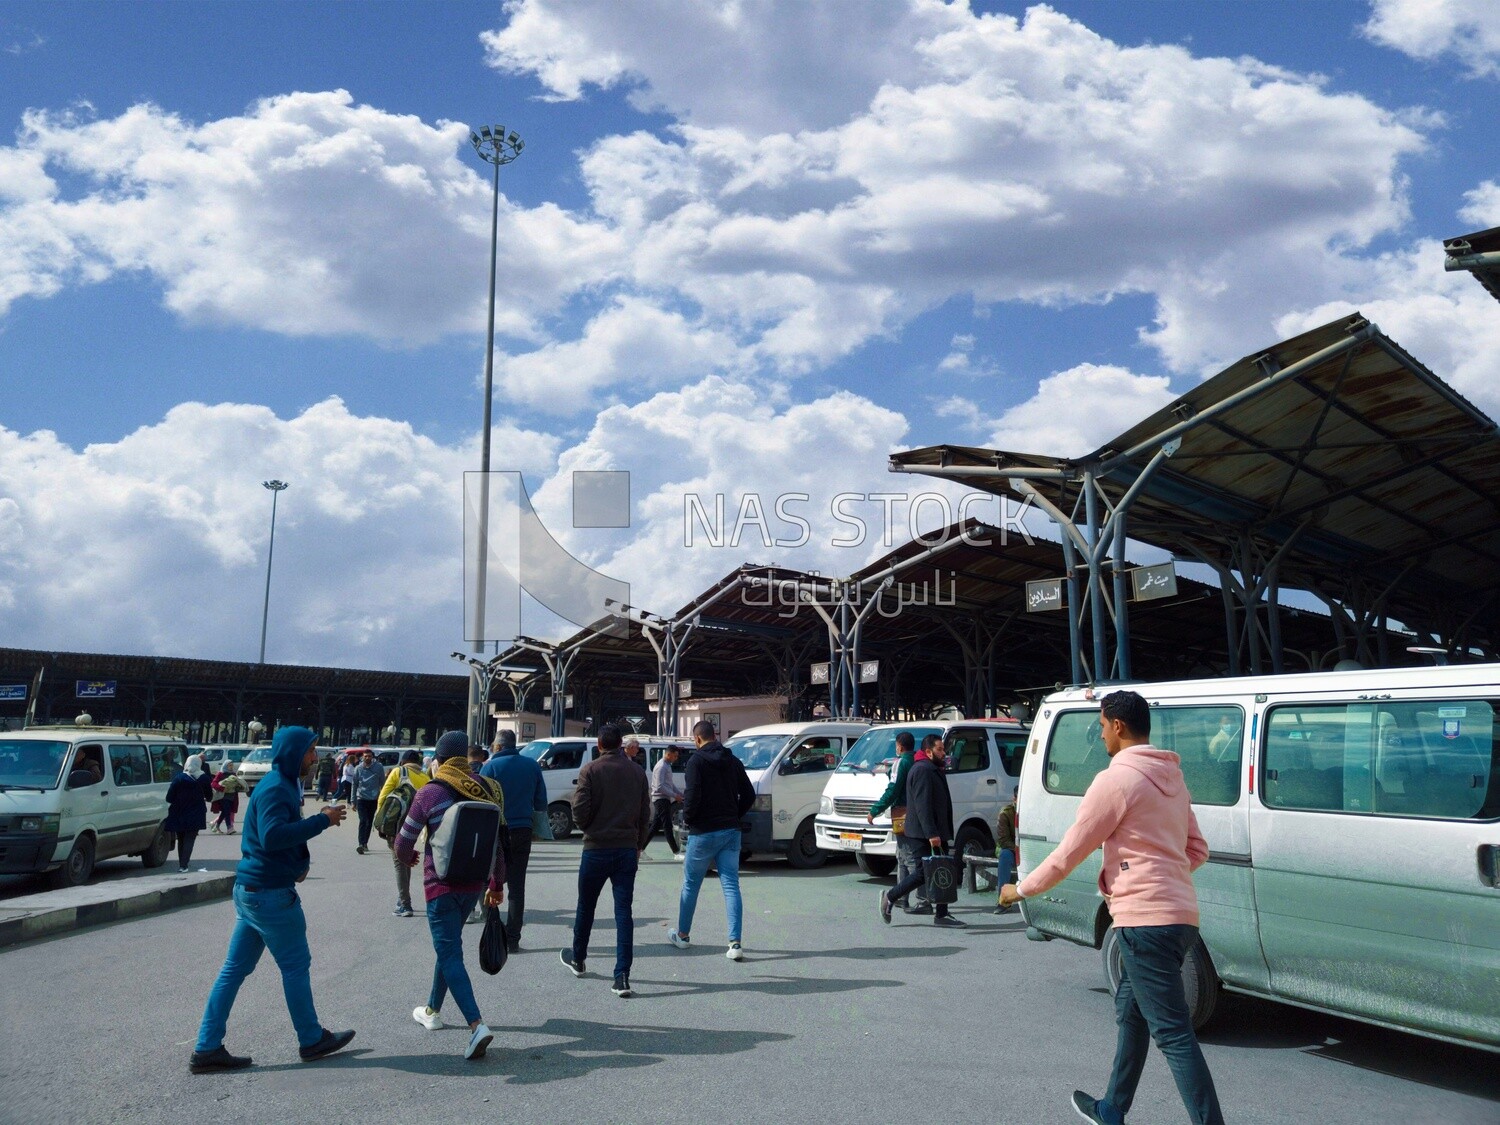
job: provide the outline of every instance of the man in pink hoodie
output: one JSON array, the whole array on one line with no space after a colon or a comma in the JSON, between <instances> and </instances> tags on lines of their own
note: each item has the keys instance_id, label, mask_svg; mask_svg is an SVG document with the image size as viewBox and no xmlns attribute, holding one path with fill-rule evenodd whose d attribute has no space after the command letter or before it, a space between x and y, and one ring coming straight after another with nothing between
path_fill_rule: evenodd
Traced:
<instances>
[{"instance_id":1,"label":"man in pink hoodie","mask_svg":"<svg viewBox=\"0 0 1500 1125\"><path fill-rule=\"evenodd\" d=\"M1207 860L1208 849L1192 811L1178 756L1149 744L1151 715L1147 700L1133 691L1116 691L1101 700L1100 723L1110 765L1094 779L1083 798L1074 823L1054 852L1019 884L1002 887L1001 904L1015 903L1053 888L1102 844L1104 855L1098 884L1108 904L1120 946L1123 971L1116 996L1117 1048L1109 1087L1101 1100L1075 1090L1072 1103L1079 1115L1100 1125L1122 1125L1132 1103L1152 1038L1164 1055L1192 1121L1201 1125L1224 1125L1215 1087L1193 1030L1181 978L1183 960L1198 938L1199 911L1191 874Z\"/></svg>"}]
</instances>

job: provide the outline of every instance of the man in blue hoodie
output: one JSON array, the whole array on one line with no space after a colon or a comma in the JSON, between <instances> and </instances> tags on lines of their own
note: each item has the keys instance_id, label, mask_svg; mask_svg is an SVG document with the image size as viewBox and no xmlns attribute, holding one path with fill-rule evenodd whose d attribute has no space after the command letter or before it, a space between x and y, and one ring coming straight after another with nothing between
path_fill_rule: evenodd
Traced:
<instances>
[{"instance_id":1,"label":"man in blue hoodie","mask_svg":"<svg viewBox=\"0 0 1500 1125\"><path fill-rule=\"evenodd\" d=\"M306 923L295 884L302 881L311 866L307 840L340 823L345 810L329 806L313 816L301 818L302 776L315 765L315 734L305 727L282 727L273 740L273 768L252 792L242 828L242 855L233 892L237 921L223 966L211 990L189 1064L193 1074L238 1069L251 1065L251 1058L232 1055L222 1046L229 1015L241 983L254 969L263 951L269 948L281 972L284 995L298 1038L302 1061L314 1061L345 1047L356 1034L352 1030L334 1033L322 1027L313 1005Z\"/></svg>"},{"instance_id":2,"label":"man in blue hoodie","mask_svg":"<svg viewBox=\"0 0 1500 1125\"><path fill-rule=\"evenodd\" d=\"M496 736L494 754L479 770L480 775L500 782L504 796L508 836L506 866L509 901L505 928L509 950L519 949L524 922L526 879L533 840L532 826L534 813L546 814L548 803L546 787L540 766L533 760L518 753L514 732L502 729Z\"/></svg>"}]
</instances>

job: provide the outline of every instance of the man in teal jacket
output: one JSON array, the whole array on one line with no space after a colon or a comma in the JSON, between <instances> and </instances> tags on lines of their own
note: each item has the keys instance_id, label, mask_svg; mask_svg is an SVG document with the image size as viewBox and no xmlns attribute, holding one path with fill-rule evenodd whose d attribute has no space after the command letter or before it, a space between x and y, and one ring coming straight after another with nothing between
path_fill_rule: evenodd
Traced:
<instances>
[{"instance_id":1,"label":"man in teal jacket","mask_svg":"<svg viewBox=\"0 0 1500 1125\"><path fill-rule=\"evenodd\" d=\"M888 809L903 809L906 804L906 779L914 760L915 743L912 734L903 730L895 736L898 758L896 769L885 791L867 815L867 823L873 824L874 818ZM920 862L913 847L902 833L892 830L897 847L897 881L902 881L914 870ZM915 905L903 901L900 905L907 914L931 914L933 908L925 899L923 889L919 887L914 893ZM922 743L923 754L938 740L936 735L926 735Z\"/></svg>"},{"instance_id":2,"label":"man in teal jacket","mask_svg":"<svg viewBox=\"0 0 1500 1125\"><path fill-rule=\"evenodd\" d=\"M193 1074L238 1069L251 1065L251 1058L231 1055L223 1045L228 1018L241 984L255 967L263 951L269 948L280 970L285 998L299 1041L302 1061L317 1060L346 1046L356 1034L351 1030L335 1033L322 1027L314 1008L310 980L311 957L306 934L306 923L296 888L311 867L308 840L342 821L343 807L327 807L312 816L301 818L302 777L316 763L315 734L305 727L283 727L273 739L273 768L252 792L243 824L242 852L233 893L237 919L223 966L210 992L189 1066Z\"/></svg>"}]
</instances>

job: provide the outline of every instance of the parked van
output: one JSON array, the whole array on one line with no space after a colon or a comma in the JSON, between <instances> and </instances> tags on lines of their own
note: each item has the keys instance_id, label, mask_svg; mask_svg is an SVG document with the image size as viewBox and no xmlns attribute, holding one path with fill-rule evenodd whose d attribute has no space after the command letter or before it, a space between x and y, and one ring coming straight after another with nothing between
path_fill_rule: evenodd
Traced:
<instances>
[{"instance_id":1,"label":"parked van","mask_svg":"<svg viewBox=\"0 0 1500 1125\"><path fill-rule=\"evenodd\" d=\"M1201 916L1200 939L1183 972L1195 1026L1207 1023L1224 988L1459 1043L1500 1051L1500 726L1500 664L1176 682L1134 686L1152 705L1152 744L1177 753L1211 856L1195 876ZM1112 689L1100 687L1054 693L1041 707L1025 763L1018 816L1022 872L1032 870L1054 849L1073 820L1083 792L1108 760L1099 732L1097 700ZM1106 903L1097 889L1098 852L1052 891L1022 903L1026 921L1038 933L1100 948L1110 990L1119 985L1119 954Z\"/></svg>"},{"instance_id":2,"label":"parked van","mask_svg":"<svg viewBox=\"0 0 1500 1125\"><path fill-rule=\"evenodd\" d=\"M840 760L869 725L860 721L824 721L772 724L744 729L724 743L745 767L756 795L743 841L743 853L785 853L792 867L802 869L821 867L828 856L816 843L815 820L824 786Z\"/></svg>"},{"instance_id":3,"label":"parked van","mask_svg":"<svg viewBox=\"0 0 1500 1125\"><path fill-rule=\"evenodd\" d=\"M949 741L948 782L953 804L956 853L995 856L994 827L1000 808L1014 796L1027 737L1027 726L1009 718L883 724L869 728L848 752L825 785L815 823L818 848L854 853L861 872L882 877L895 871L897 852L888 809L870 825L865 818L887 788L898 756L895 739L902 730L911 733L918 746L926 735L935 734Z\"/></svg>"},{"instance_id":4,"label":"parked van","mask_svg":"<svg viewBox=\"0 0 1500 1125\"><path fill-rule=\"evenodd\" d=\"M0 874L51 872L55 885L66 887L87 883L98 860L136 854L149 869L163 865L172 846L173 836L164 830L167 788L186 760L186 743L169 733L146 729L71 726L35 728L0 734Z\"/></svg>"},{"instance_id":5,"label":"parked van","mask_svg":"<svg viewBox=\"0 0 1500 1125\"><path fill-rule=\"evenodd\" d=\"M559 840L569 838L574 831L571 807L571 799L581 767L598 756L597 741L593 736L585 737L538 738L520 747L520 753L538 762L542 770L547 792L549 818L554 838ZM648 769L659 760L661 749L672 744L691 745L691 739L683 740L625 733L625 738L635 737L642 746Z\"/></svg>"}]
</instances>

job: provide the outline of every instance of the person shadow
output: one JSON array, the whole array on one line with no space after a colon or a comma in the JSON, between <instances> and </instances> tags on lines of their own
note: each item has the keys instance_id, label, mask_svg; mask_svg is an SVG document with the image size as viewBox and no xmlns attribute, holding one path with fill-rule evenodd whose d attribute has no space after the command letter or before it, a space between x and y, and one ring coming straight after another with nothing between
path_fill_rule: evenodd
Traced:
<instances>
[{"instance_id":1,"label":"person shadow","mask_svg":"<svg viewBox=\"0 0 1500 1125\"><path fill-rule=\"evenodd\" d=\"M484 1061L466 1061L458 1053L397 1055L379 1054L370 1049L346 1050L319 1063L319 1069L344 1073L362 1070L398 1071L420 1078L441 1077L493 1081L502 1074L507 1085L537 1085L579 1078L597 1071L641 1068L678 1059L724 1056L747 1052L762 1044L790 1040L791 1034L767 1031L632 1026L621 1023L552 1018L535 1027L515 1025L500 1030ZM259 1072L305 1071L305 1064L291 1063L256 1067ZM504 1045L518 1038L555 1041L515 1049ZM870 983L897 987L896 982L816 982L842 986L840 991ZM787 979L790 990L805 992L808 981ZM745 990L746 986L733 986L715 991Z\"/></svg>"}]
</instances>

